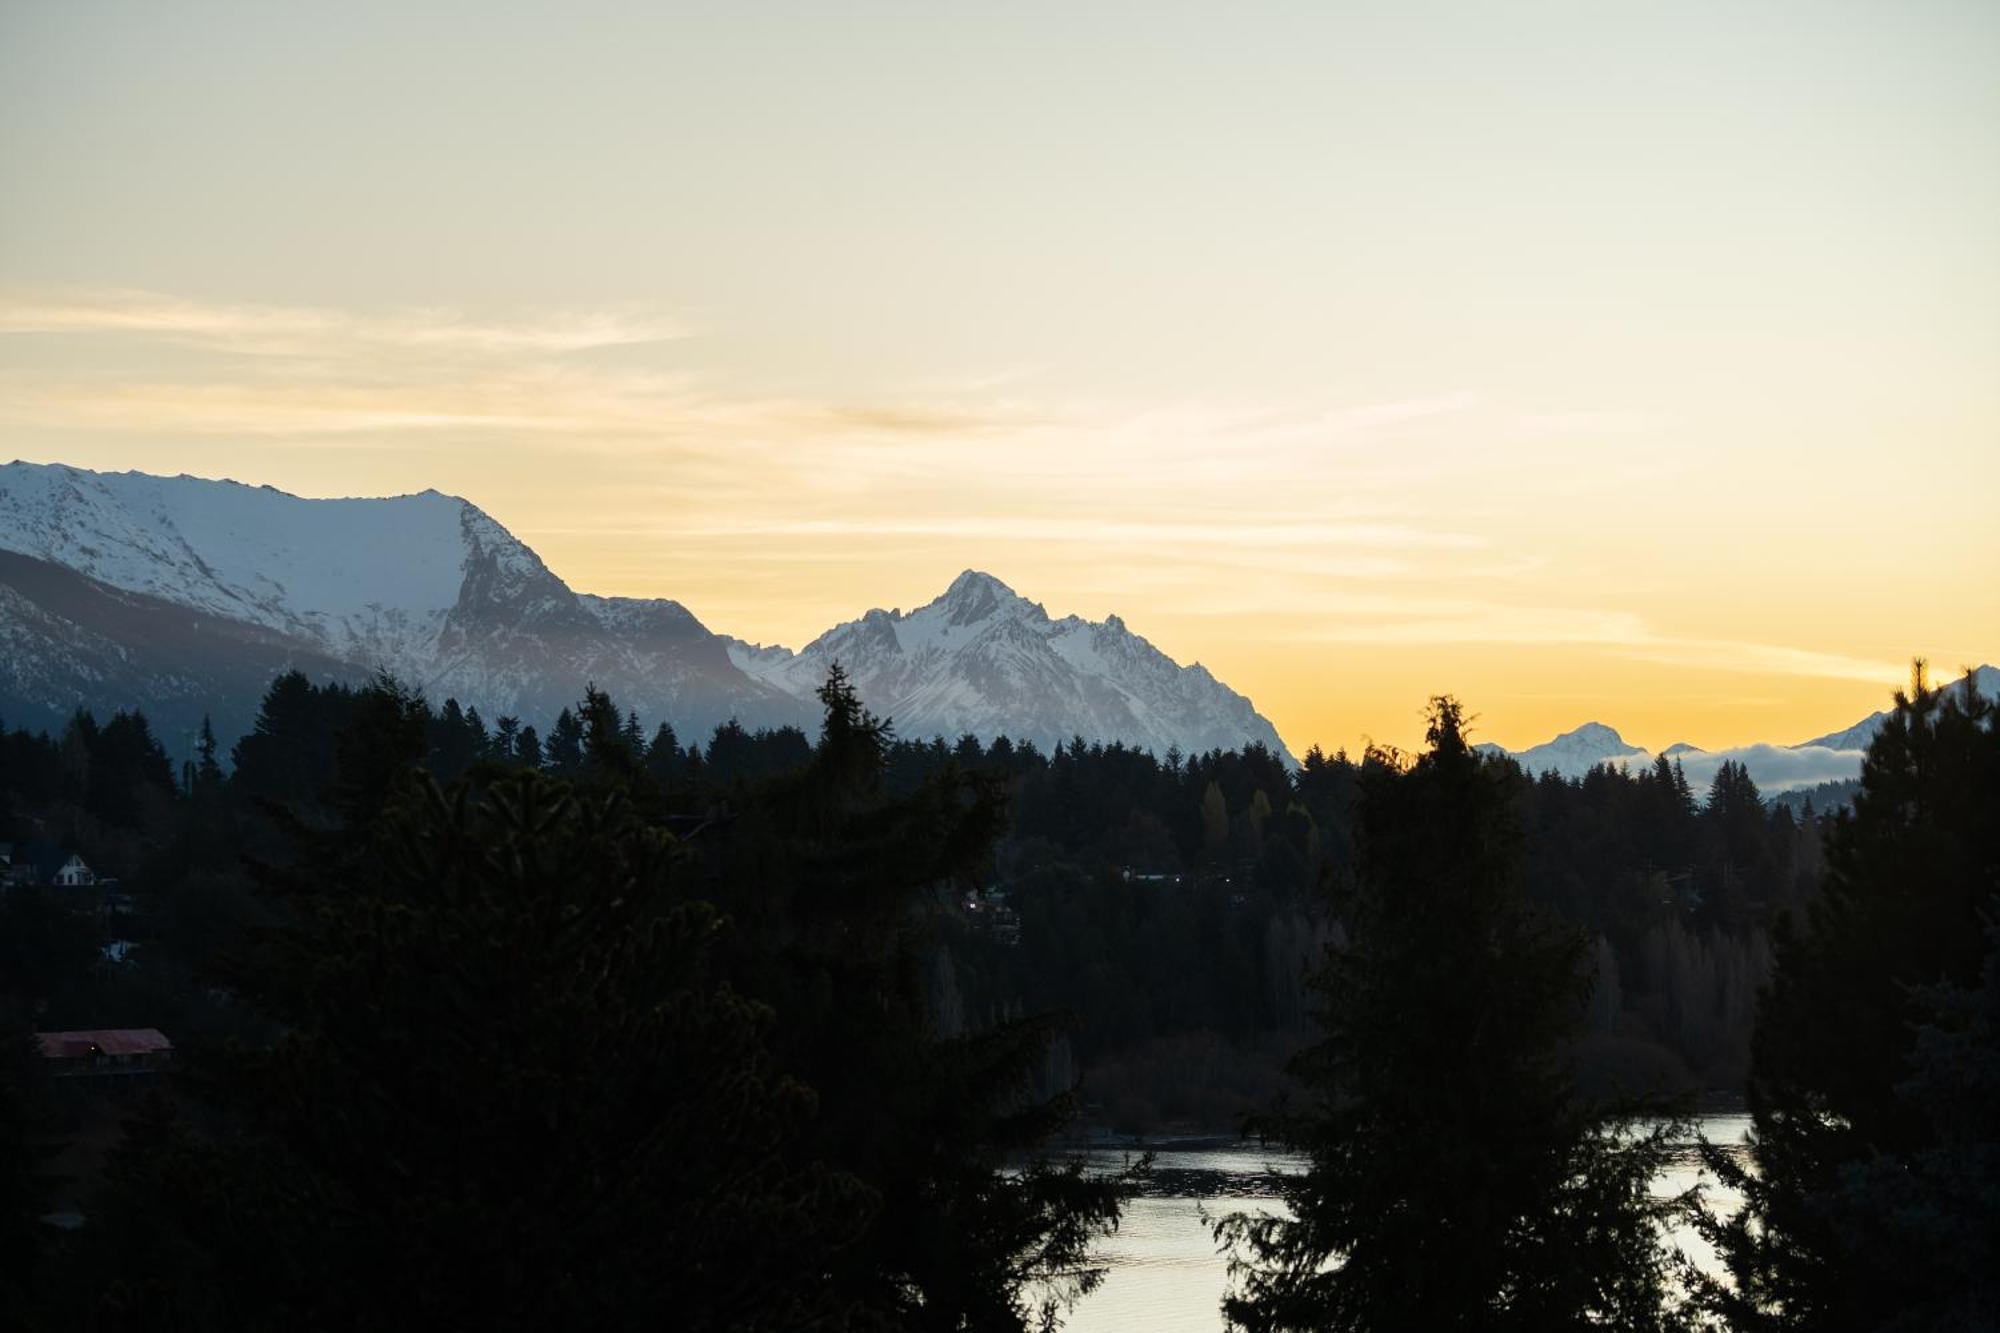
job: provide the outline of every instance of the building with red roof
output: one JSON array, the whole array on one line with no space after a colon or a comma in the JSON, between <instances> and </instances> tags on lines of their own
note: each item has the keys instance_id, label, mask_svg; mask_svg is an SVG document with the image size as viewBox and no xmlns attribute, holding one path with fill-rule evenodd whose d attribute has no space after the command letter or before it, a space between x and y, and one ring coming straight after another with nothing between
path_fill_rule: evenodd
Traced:
<instances>
[{"instance_id":1,"label":"building with red roof","mask_svg":"<svg viewBox=\"0 0 2000 1333\"><path fill-rule=\"evenodd\" d=\"M172 1043L160 1030L148 1028L48 1032L35 1034L43 1057L53 1062L56 1077L90 1076L113 1077L155 1074L171 1059Z\"/></svg>"}]
</instances>

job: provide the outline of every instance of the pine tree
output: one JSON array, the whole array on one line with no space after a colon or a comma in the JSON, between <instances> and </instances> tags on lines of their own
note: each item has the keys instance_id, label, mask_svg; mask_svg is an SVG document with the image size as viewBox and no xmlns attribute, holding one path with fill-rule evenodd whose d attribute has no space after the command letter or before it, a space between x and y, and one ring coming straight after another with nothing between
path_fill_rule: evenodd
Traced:
<instances>
[{"instance_id":1,"label":"pine tree","mask_svg":"<svg viewBox=\"0 0 2000 1333\"><path fill-rule=\"evenodd\" d=\"M546 745L545 760L547 768L557 776L572 777L581 772L584 764L584 729L580 721L569 708L564 708L557 717Z\"/></svg>"},{"instance_id":2,"label":"pine tree","mask_svg":"<svg viewBox=\"0 0 2000 1333\"><path fill-rule=\"evenodd\" d=\"M337 730L331 719L346 706L345 690L315 688L303 674L294 670L276 678L266 692L251 731L237 742L233 751L233 786L248 796L295 807L309 806L317 802L334 769L333 738Z\"/></svg>"},{"instance_id":3,"label":"pine tree","mask_svg":"<svg viewBox=\"0 0 2000 1333\"><path fill-rule=\"evenodd\" d=\"M1582 1102L1569 1081L1564 1053L1583 1016L1587 993L1583 936L1539 916L1524 897L1522 840L1508 766L1484 761L1466 745L1460 706L1444 697L1432 702L1427 751L1407 766L1394 753L1372 751L1362 782L1358 879L1343 904L1350 944L1330 953L1317 979L1324 1038L1293 1065L1309 1099L1256 1120L1256 1130L1309 1155L1311 1167L1284 1190L1293 1216L1235 1215L1218 1224L1218 1237L1235 1249L1226 1317L1248 1330L1540 1330L1667 1327L1668 1258L1658 1250L1658 1227L1674 1205L1647 1192L1675 1125L1637 1131L1619 1112Z\"/></svg>"},{"instance_id":4,"label":"pine tree","mask_svg":"<svg viewBox=\"0 0 2000 1333\"><path fill-rule=\"evenodd\" d=\"M681 767L681 755L676 734L670 724L661 722L652 741L645 751L645 767L657 784L664 789L674 783L679 778Z\"/></svg>"},{"instance_id":5,"label":"pine tree","mask_svg":"<svg viewBox=\"0 0 2000 1333\"><path fill-rule=\"evenodd\" d=\"M496 721L485 757L506 766L514 766L518 761L518 751L520 731L519 719L510 715L503 715Z\"/></svg>"},{"instance_id":6,"label":"pine tree","mask_svg":"<svg viewBox=\"0 0 2000 1333\"><path fill-rule=\"evenodd\" d=\"M223 774L218 761L218 745L209 716L205 712L195 750L194 786L197 791L212 791L223 781Z\"/></svg>"},{"instance_id":7,"label":"pine tree","mask_svg":"<svg viewBox=\"0 0 2000 1333\"><path fill-rule=\"evenodd\" d=\"M821 1106L811 1150L877 1190L882 1205L868 1231L831 1261L828 1276L861 1325L933 1330L1011 1330L1043 1321L1098 1281L1091 1245L1116 1219L1128 1181L1086 1178L1079 1165L1039 1161L1039 1145L1074 1113L1070 1094L1039 1101L1028 1090L1061 1021L1048 1015L959 1031L929 1003L925 962L936 963L930 927L938 902L975 890L1004 815L1004 789L996 776L962 773L949 763L905 797L884 789L889 726L863 709L844 673L835 666L819 695L825 713L821 739L806 766L750 789L719 869L724 905L745 930L744 988L767 999L784 1018L776 1034L780 1061L814 1088Z\"/></svg>"},{"instance_id":8,"label":"pine tree","mask_svg":"<svg viewBox=\"0 0 2000 1333\"><path fill-rule=\"evenodd\" d=\"M628 784L640 771L640 750L632 744L628 723L609 696L593 684L588 686L578 710L581 733L582 767L595 777ZM636 723L635 714L629 721ZM559 718L558 733L562 730Z\"/></svg>"},{"instance_id":9,"label":"pine tree","mask_svg":"<svg viewBox=\"0 0 2000 1333\"><path fill-rule=\"evenodd\" d=\"M1752 1171L1714 1153L1712 1166L1746 1195L1746 1206L1731 1219L1710 1224L1735 1283L1707 1293L1720 1313L1740 1328L1858 1330L1890 1327L1905 1312L1940 1302L1933 1265L1903 1262L1888 1192L1873 1190L1882 1213L1856 1202L1855 1180L1885 1161L1916 1162L1940 1146L1942 1130L1920 1101L1899 1091L1915 1070L1929 987L1976 987L1987 950L1981 917L2000 878L2000 740L1993 706L1970 689L1942 694L1929 688L1919 662L1909 692L1900 694L1868 752L1852 813L1837 820L1828 839L1826 883L1802 926L1787 922L1776 936L1773 980L1758 1010L1748 1091L1753 1124ZM1989 1195L1980 1225L2000 1227L2000 1208Z\"/></svg>"}]
</instances>

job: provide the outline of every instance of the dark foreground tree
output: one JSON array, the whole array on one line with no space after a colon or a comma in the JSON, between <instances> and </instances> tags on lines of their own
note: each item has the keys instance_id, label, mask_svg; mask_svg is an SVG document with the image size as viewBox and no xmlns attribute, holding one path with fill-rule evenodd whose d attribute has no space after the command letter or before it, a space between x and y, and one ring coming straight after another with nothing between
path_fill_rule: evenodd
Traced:
<instances>
[{"instance_id":1,"label":"dark foreground tree","mask_svg":"<svg viewBox=\"0 0 2000 1333\"><path fill-rule=\"evenodd\" d=\"M812 1093L774 1068L767 1049L773 1014L720 980L714 955L725 928L713 909L684 890L686 863L671 837L640 824L617 794L579 796L535 774L504 778L482 796L414 783L339 850L317 843L288 877L295 922L236 977L241 997L285 1028L269 1050L232 1050L197 1069L193 1088L217 1124L198 1137L160 1114L143 1120L122 1150L79 1257L105 1325L153 1328L559 1328L798 1329L825 1325L841 1313L824 1277L829 1256L862 1228L873 1205L867 1189L793 1151L814 1110Z\"/></svg>"},{"instance_id":2,"label":"dark foreground tree","mask_svg":"<svg viewBox=\"0 0 2000 1333\"><path fill-rule=\"evenodd\" d=\"M946 767L901 797L884 790L888 725L865 711L837 666L819 695L826 709L822 737L806 766L750 792L720 856L718 894L740 927L742 983L782 1014L774 1039L779 1060L820 1095L806 1151L868 1183L882 1203L865 1232L829 1262L830 1279L861 1325L920 1330L1000 1331L1051 1325L1068 1303L1096 1284L1091 1247L1116 1222L1127 1181L1086 1177L1079 1165L1038 1161L1039 1146L1074 1113L1068 1089L1037 1097L1034 1086L1057 1022L1046 1017L970 1023L941 1001L939 978L952 964L935 950L934 918L950 897L976 891L1005 812L1000 783Z\"/></svg>"},{"instance_id":3,"label":"dark foreground tree","mask_svg":"<svg viewBox=\"0 0 2000 1333\"><path fill-rule=\"evenodd\" d=\"M1234 1252L1226 1317L1240 1329L1360 1331L1651 1329L1675 1326L1667 1300L1671 1267L1659 1231L1678 1205L1648 1192L1676 1126L1638 1127L1620 1111L1583 1102L1573 1089L1564 1054L1582 1016L1587 988L1584 938L1533 910L1523 889L1523 851L1508 771L1470 750L1457 703L1433 700L1426 752L1410 764L1378 751L1362 777L1356 884L1341 906L1351 942L1330 953L1317 981L1324 1038L1294 1062L1308 1100L1255 1121L1254 1130L1310 1156L1310 1167L1284 1190L1292 1217L1234 1214L1216 1228Z\"/></svg>"},{"instance_id":4,"label":"dark foreground tree","mask_svg":"<svg viewBox=\"0 0 2000 1333\"><path fill-rule=\"evenodd\" d=\"M57 1151L50 1141L57 1128L46 1065L29 1023L4 998L0 998L0 1311L33 1309L52 1235L41 1219L50 1207L52 1191L51 1160Z\"/></svg>"},{"instance_id":5,"label":"dark foreground tree","mask_svg":"<svg viewBox=\"0 0 2000 1333\"><path fill-rule=\"evenodd\" d=\"M1964 1017L1990 951L1981 918L2000 889L2000 737L1993 705L1967 687L1942 693L1927 688L1919 662L1912 689L1901 695L1869 751L1852 813L1836 825L1828 843L1825 889L1802 928L1778 933L1773 981L1759 1009L1748 1092L1754 1132L1749 1171L1718 1153L1712 1163L1748 1200L1740 1213L1711 1227L1735 1282L1708 1291L1711 1303L1734 1327L1835 1330L1995 1327L1991 1272L1975 1285L1968 1265L1993 1254L2000 1229L2000 1194L1966 1195L1974 1180L1994 1180L1991 1038ZM1951 1161L1963 1168L1956 1183L1938 1165ZM1981 1289L1989 1303L1967 1323Z\"/></svg>"}]
</instances>

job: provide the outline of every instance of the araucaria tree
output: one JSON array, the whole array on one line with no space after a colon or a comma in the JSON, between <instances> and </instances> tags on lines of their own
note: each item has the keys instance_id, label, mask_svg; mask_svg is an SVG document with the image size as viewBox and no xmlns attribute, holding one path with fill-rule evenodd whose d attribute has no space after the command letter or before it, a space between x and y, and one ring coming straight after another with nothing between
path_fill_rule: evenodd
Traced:
<instances>
[{"instance_id":1,"label":"araucaria tree","mask_svg":"<svg viewBox=\"0 0 2000 1333\"><path fill-rule=\"evenodd\" d=\"M1247 1330L1478 1330L1653 1329L1678 1326L1668 1299L1672 1261L1661 1245L1662 1227L1679 1203L1650 1193L1674 1125L1635 1126L1630 1110L1586 1103L1573 1089L1565 1058L1589 989L1584 938L1534 910L1526 896L1511 764L1483 758L1468 747L1460 705L1444 697L1432 700L1427 751L1410 763L1394 753L1372 753L1361 792L1357 875L1342 905L1349 943L1330 952L1316 980L1324 1037L1293 1064L1307 1097L1253 1123L1258 1132L1308 1155L1311 1166L1285 1187L1291 1217L1235 1214L1217 1228L1234 1253L1227 1317Z\"/></svg>"},{"instance_id":2,"label":"araucaria tree","mask_svg":"<svg viewBox=\"0 0 2000 1333\"><path fill-rule=\"evenodd\" d=\"M1926 687L1920 662L1911 692L1899 696L1867 756L1854 809L1830 834L1824 891L1801 928L1778 933L1774 978L1758 1014L1749 1091L1754 1132L1749 1170L1717 1154L1713 1165L1747 1195L1744 1209L1712 1228L1734 1280L1708 1293L1719 1314L1735 1328L1840 1330L1993 1328L2000 1319L2000 1195L1993 1192L2000 1155L2000 1079L1994 1046L1992 938L1982 926L2000 904L2000 735L1993 705L1968 687L1940 694Z\"/></svg>"}]
</instances>

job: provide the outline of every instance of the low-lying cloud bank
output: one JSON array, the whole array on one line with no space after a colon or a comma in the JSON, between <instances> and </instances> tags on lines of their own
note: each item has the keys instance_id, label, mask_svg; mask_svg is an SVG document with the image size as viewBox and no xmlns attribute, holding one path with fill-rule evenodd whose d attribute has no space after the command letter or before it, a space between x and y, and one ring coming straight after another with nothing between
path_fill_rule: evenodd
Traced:
<instances>
[{"instance_id":1,"label":"low-lying cloud bank","mask_svg":"<svg viewBox=\"0 0 2000 1333\"><path fill-rule=\"evenodd\" d=\"M1859 777L1864 751L1811 746L1792 748L1760 743L1717 751L1681 749L1668 756L1679 761L1690 784L1698 789L1708 786L1724 762L1733 761L1744 766L1761 792L1776 793Z\"/></svg>"}]
</instances>

